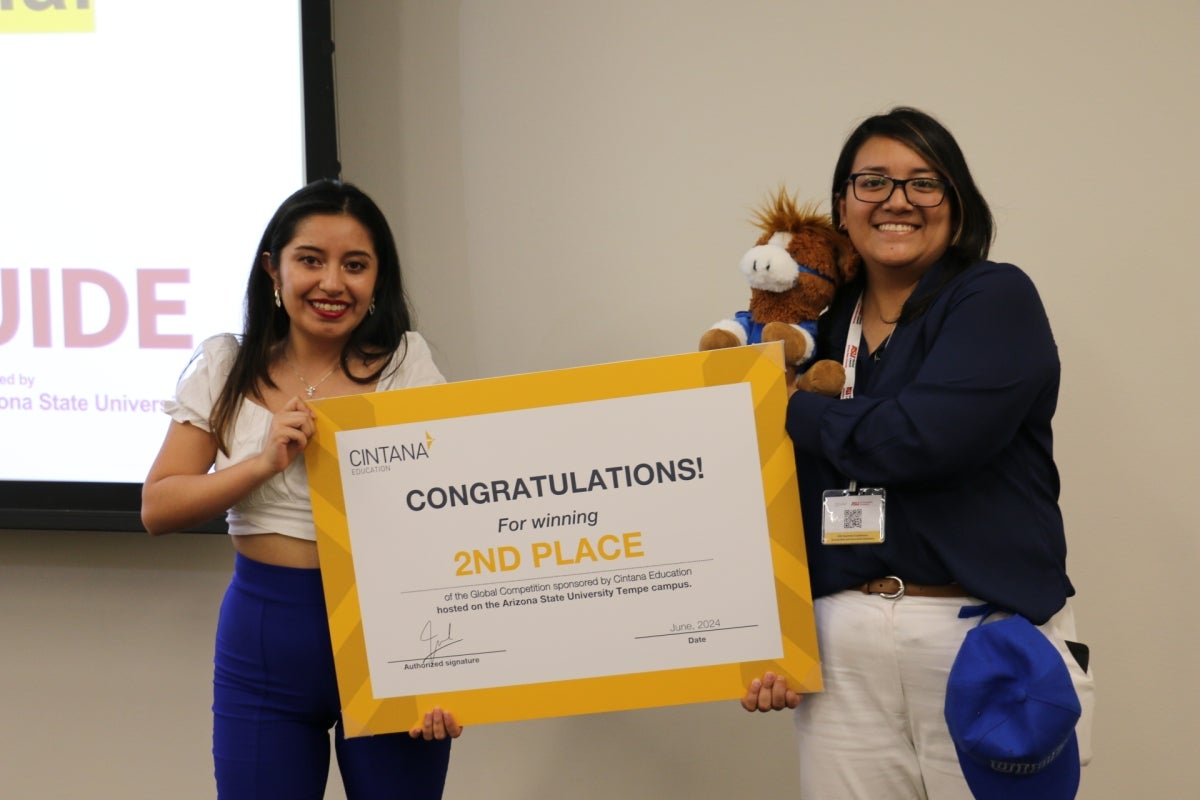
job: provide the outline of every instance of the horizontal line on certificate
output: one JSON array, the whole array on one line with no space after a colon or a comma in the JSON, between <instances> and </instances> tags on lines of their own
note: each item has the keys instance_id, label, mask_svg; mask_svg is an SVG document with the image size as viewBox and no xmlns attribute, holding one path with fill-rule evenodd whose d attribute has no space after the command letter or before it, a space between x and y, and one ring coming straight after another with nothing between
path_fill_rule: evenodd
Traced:
<instances>
[{"instance_id":1,"label":"horizontal line on certificate","mask_svg":"<svg viewBox=\"0 0 1200 800\"><path fill-rule=\"evenodd\" d=\"M410 594L461 589L508 584L532 583L540 581L549 581L612 573L620 573L649 570L710 562L716 560L712 558L703 558L685 561L656 563L601 570L594 570L583 572L575 572L552 575L507 579L467 584L458 584L403 590L399 594Z\"/></svg>"},{"instance_id":2,"label":"horizontal line on certificate","mask_svg":"<svg viewBox=\"0 0 1200 800\"><path fill-rule=\"evenodd\" d=\"M655 634L639 635L632 637L636 640L641 639L657 638L679 636L693 636L725 631L753 628L759 627L759 624L750 624L746 625L722 627L706 628L695 630L687 630L672 632Z\"/></svg>"},{"instance_id":3,"label":"horizontal line on certificate","mask_svg":"<svg viewBox=\"0 0 1200 800\"><path fill-rule=\"evenodd\" d=\"M469 652L465 653L441 654L416 658L402 659L391 659L386 662L390 664L419 662L478 656L502 653L506 653L507 649L498 649L500 650Z\"/></svg>"}]
</instances>

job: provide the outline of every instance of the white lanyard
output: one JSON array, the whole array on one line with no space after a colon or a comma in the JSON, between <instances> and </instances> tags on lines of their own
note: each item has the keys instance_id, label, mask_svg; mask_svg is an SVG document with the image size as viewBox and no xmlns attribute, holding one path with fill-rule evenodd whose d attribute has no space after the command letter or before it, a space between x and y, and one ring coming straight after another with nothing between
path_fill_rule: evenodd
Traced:
<instances>
[{"instance_id":1,"label":"white lanyard","mask_svg":"<svg viewBox=\"0 0 1200 800\"><path fill-rule=\"evenodd\" d=\"M822 523L821 540L823 545L883 544L885 538L885 523L886 490L882 488L859 488L856 480L850 480L846 490L827 490L822 493ZM859 359L863 325L862 298L860 294L850 321L843 360L846 377L841 399L853 399L857 363Z\"/></svg>"},{"instance_id":2,"label":"white lanyard","mask_svg":"<svg viewBox=\"0 0 1200 800\"><path fill-rule=\"evenodd\" d=\"M843 365L845 372L845 384L840 396L841 399L851 399L854 395L854 387L856 379L856 368L862 336L862 295L860 294L850 321L844 352Z\"/></svg>"}]
</instances>

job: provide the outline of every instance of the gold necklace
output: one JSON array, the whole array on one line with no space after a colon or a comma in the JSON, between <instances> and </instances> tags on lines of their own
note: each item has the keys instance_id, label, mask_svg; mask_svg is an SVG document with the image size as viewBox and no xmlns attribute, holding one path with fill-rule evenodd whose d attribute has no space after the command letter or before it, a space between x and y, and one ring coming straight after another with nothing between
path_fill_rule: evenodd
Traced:
<instances>
[{"instance_id":1,"label":"gold necklace","mask_svg":"<svg viewBox=\"0 0 1200 800\"><path fill-rule=\"evenodd\" d=\"M326 374L316 382L311 384L302 376L289 359L286 353L284 353L284 360L304 387L307 398L312 399L318 387L328 379L340 365L340 359L336 361Z\"/></svg>"}]
</instances>

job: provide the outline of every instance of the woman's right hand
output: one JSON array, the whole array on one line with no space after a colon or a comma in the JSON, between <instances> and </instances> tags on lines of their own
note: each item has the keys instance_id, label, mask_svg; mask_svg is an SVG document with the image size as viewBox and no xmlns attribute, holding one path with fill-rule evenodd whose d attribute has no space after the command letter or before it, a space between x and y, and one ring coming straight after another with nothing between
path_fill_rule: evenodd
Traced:
<instances>
[{"instance_id":1,"label":"woman's right hand","mask_svg":"<svg viewBox=\"0 0 1200 800\"><path fill-rule=\"evenodd\" d=\"M802 699L802 695L787 688L786 676L777 676L771 672L766 672L763 677L752 680L745 695L740 701L743 708L750 712L759 711L764 712L773 710L792 709L796 708Z\"/></svg>"},{"instance_id":2,"label":"woman's right hand","mask_svg":"<svg viewBox=\"0 0 1200 800\"><path fill-rule=\"evenodd\" d=\"M452 713L436 706L432 711L426 713L421 723L412 727L409 732L410 737L414 739L423 739L428 741L458 738L462 733L465 727L456 722Z\"/></svg>"},{"instance_id":3,"label":"woman's right hand","mask_svg":"<svg viewBox=\"0 0 1200 800\"><path fill-rule=\"evenodd\" d=\"M315 432L314 416L308 406L298 397L291 397L273 417L265 447L259 457L272 475L284 471L304 449Z\"/></svg>"}]
</instances>

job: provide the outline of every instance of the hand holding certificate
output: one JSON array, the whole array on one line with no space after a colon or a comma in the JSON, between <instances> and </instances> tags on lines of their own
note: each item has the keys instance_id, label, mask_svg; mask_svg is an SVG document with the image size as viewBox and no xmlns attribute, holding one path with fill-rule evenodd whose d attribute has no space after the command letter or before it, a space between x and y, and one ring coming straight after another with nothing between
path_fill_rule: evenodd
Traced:
<instances>
[{"instance_id":1,"label":"hand holding certificate","mask_svg":"<svg viewBox=\"0 0 1200 800\"><path fill-rule=\"evenodd\" d=\"M782 428L786 395L781 353L768 345L315 402L318 436L306 455L348 735L410 729L418 708L452 707L460 723L474 723L742 697L750 677L768 670L787 675L793 688L812 691L820 686L791 446Z\"/></svg>"}]
</instances>

